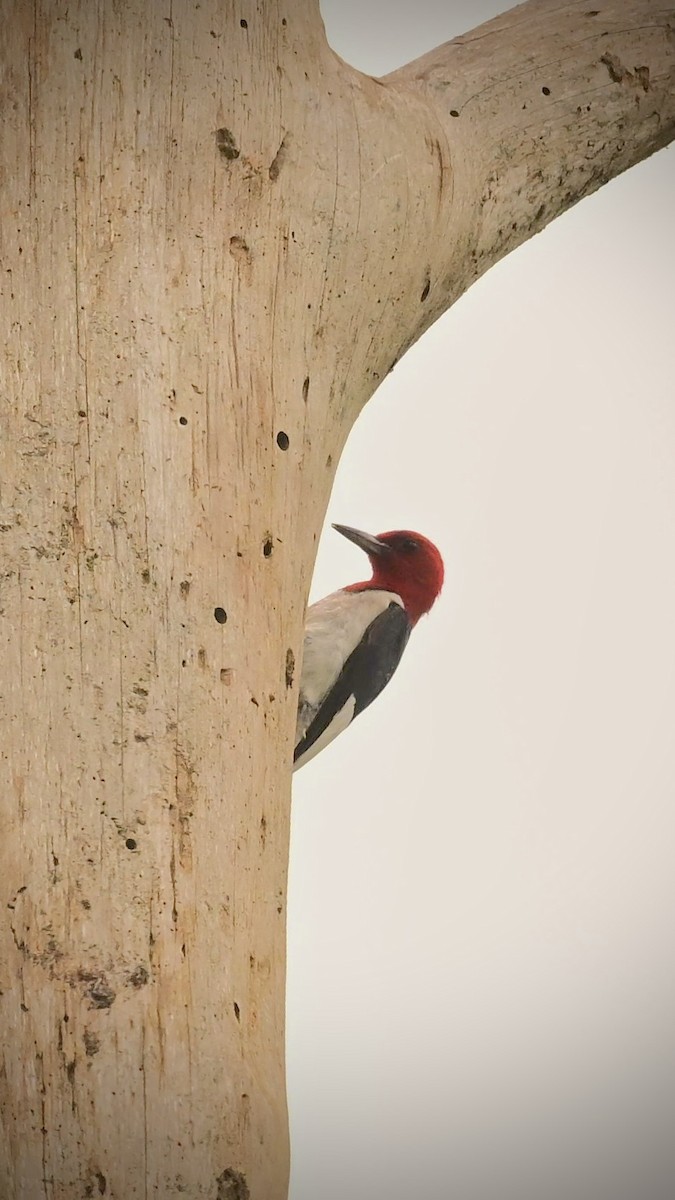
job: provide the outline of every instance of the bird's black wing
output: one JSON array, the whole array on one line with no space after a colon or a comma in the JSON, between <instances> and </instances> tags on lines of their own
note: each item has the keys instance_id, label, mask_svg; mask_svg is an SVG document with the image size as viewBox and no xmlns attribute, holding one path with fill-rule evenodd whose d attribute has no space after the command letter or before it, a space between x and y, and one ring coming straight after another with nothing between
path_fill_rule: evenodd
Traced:
<instances>
[{"instance_id":1,"label":"bird's black wing","mask_svg":"<svg viewBox=\"0 0 675 1200\"><path fill-rule=\"evenodd\" d=\"M347 659L339 676L322 701L303 736L295 748L294 763L303 756L326 730L337 715L353 697L355 702L354 717L366 708L380 693L394 674L409 638L412 626L404 608L399 603L393 602L372 621L358 645Z\"/></svg>"}]
</instances>

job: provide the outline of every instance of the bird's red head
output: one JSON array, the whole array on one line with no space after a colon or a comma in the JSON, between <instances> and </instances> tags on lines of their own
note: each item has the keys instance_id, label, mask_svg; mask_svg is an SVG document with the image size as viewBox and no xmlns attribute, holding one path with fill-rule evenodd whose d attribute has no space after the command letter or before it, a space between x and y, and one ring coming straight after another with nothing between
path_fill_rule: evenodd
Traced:
<instances>
[{"instance_id":1,"label":"bird's red head","mask_svg":"<svg viewBox=\"0 0 675 1200\"><path fill-rule=\"evenodd\" d=\"M394 530L374 536L346 526L335 524L334 528L365 551L369 558L373 571L372 580L347 586L346 590L360 590L376 588L394 592L400 596L413 625L431 609L442 588L444 577L444 564L440 553L435 545L421 534L408 530Z\"/></svg>"}]
</instances>

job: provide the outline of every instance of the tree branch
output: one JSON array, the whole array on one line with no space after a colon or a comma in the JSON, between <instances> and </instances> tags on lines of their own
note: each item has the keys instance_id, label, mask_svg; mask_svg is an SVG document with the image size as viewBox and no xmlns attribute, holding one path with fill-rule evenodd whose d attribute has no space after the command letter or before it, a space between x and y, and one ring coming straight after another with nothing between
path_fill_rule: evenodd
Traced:
<instances>
[{"instance_id":1,"label":"tree branch","mask_svg":"<svg viewBox=\"0 0 675 1200\"><path fill-rule=\"evenodd\" d=\"M645 0L596 0L580 0L562 5L554 0L533 0L436 49L387 76L382 82L405 102L423 101L428 127L438 149L438 171L449 177L439 189L437 280L431 279L432 297L412 341L485 270L568 208L618 174L668 144L675 135L675 5ZM438 203L428 190L427 205Z\"/></svg>"}]
</instances>

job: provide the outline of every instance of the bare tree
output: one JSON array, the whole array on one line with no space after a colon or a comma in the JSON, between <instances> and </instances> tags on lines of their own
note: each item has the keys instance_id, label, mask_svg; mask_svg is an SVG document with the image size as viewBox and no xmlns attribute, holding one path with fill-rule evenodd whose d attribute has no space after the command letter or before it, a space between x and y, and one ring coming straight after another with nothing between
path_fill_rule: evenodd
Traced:
<instances>
[{"instance_id":1,"label":"bare tree","mask_svg":"<svg viewBox=\"0 0 675 1200\"><path fill-rule=\"evenodd\" d=\"M321 523L339 455L357 413L401 354L488 267L586 194L667 143L675 132L675 7L655 0L603 0L602 8L534 0L377 81L335 57L326 42L316 0L173 0L165 6L141 0L4 1L3 8L2 250L3 274L1 533L2 703L2 1144L0 1192L10 1200L169 1196L278 1200L286 1195L288 1161L283 1061L284 932L291 759L304 603Z\"/></svg>"}]
</instances>

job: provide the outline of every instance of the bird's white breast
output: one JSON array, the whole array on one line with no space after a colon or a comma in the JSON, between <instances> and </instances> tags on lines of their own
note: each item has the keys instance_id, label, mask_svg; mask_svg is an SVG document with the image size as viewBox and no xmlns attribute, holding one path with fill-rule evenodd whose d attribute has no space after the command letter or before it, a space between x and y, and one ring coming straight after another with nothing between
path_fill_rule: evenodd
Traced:
<instances>
[{"instance_id":1,"label":"bird's white breast","mask_svg":"<svg viewBox=\"0 0 675 1200\"><path fill-rule=\"evenodd\" d=\"M359 643L372 621L389 607L392 602L403 606L400 596L392 592L375 589L368 589L358 592L336 591L309 607L306 619L296 738L296 744L304 734L317 708L337 679L348 657Z\"/></svg>"}]
</instances>

